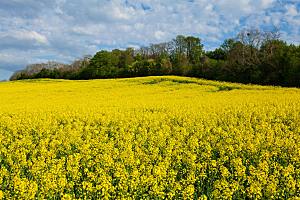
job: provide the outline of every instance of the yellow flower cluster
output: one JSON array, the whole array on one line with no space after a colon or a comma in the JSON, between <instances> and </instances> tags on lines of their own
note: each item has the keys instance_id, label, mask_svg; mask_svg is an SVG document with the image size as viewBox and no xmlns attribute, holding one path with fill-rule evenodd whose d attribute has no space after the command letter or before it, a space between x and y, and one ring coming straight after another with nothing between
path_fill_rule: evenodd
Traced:
<instances>
[{"instance_id":1,"label":"yellow flower cluster","mask_svg":"<svg viewBox=\"0 0 300 200\"><path fill-rule=\"evenodd\" d=\"M109 80L71 81L45 79L41 80L7 82L0 85L0 199L159 199L300 199L300 89L291 88L267 87L235 84L180 77L167 76Z\"/></svg>"}]
</instances>

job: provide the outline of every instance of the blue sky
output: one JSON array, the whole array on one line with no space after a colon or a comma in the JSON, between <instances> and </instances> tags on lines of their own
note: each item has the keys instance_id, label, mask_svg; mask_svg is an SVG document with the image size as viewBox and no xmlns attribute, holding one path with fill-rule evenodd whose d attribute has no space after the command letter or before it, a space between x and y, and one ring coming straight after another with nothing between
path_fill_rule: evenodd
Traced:
<instances>
[{"instance_id":1,"label":"blue sky","mask_svg":"<svg viewBox=\"0 0 300 200\"><path fill-rule=\"evenodd\" d=\"M0 0L0 79L7 79L12 72L24 68L27 64L51 60L68 63L75 59L88 54L92 55L100 49L107 49L133 47L170 40L179 34L199 36L207 50L213 49L221 44L225 38L233 37L245 27L262 28L271 28L275 26L280 29L282 38L290 43L300 44L300 0Z\"/></svg>"}]
</instances>

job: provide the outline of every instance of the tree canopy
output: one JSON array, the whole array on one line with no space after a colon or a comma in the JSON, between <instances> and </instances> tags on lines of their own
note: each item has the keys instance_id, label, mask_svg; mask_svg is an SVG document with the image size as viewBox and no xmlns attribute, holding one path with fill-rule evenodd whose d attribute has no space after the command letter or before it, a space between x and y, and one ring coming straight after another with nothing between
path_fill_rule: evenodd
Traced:
<instances>
[{"instance_id":1,"label":"tree canopy","mask_svg":"<svg viewBox=\"0 0 300 200\"><path fill-rule=\"evenodd\" d=\"M101 50L93 56L86 56L68 65L53 62L29 65L26 69L15 73L10 80L34 78L86 79L110 78L144 76L167 75L175 75L199 77L209 79L236 82L300 87L300 45L287 44L285 41L281 40L277 31L271 32L254 29L245 30L238 34L236 38L226 39L220 47L212 51L205 51L201 39L193 36L187 36L179 35L171 41L157 44L151 44L146 47L142 47L138 49L128 48L124 50L115 49L111 51Z\"/></svg>"}]
</instances>

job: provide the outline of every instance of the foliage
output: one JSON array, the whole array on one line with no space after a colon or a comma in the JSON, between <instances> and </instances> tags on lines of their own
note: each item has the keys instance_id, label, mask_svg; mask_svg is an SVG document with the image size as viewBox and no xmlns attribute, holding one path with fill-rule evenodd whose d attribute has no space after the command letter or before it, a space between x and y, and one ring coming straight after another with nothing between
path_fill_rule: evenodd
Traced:
<instances>
[{"instance_id":1,"label":"foliage","mask_svg":"<svg viewBox=\"0 0 300 200\"><path fill-rule=\"evenodd\" d=\"M300 89L235 84L182 77L164 76L126 79L77 81L42 79L0 83L0 198L9 199L290 199L300 198Z\"/></svg>"},{"instance_id":2,"label":"foliage","mask_svg":"<svg viewBox=\"0 0 300 200\"><path fill-rule=\"evenodd\" d=\"M293 86L300 87L300 45L288 44L280 39L277 31L263 31L255 29L245 29L238 34L236 38L232 39L226 39L222 45L214 50L205 52L200 39L196 37L179 35L174 39L166 43L152 44L148 47L143 47L135 50L131 48L124 50L120 50L116 49L112 51L100 50L92 58L76 61L81 63L81 67L72 67L74 64L55 66L49 68L47 64L36 64L32 71L31 66L13 75L10 80L38 78L88 79L109 78L128 77L162 75L176 75L206 78L214 80L219 80L244 83L252 83L266 85L270 85Z\"/></svg>"}]
</instances>

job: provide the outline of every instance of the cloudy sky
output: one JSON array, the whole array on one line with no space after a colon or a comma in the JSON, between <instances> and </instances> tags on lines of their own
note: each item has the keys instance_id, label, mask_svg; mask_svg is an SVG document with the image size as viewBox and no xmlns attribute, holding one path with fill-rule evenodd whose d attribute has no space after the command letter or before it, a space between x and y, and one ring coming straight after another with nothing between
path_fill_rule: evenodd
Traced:
<instances>
[{"instance_id":1,"label":"cloudy sky","mask_svg":"<svg viewBox=\"0 0 300 200\"><path fill-rule=\"evenodd\" d=\"M0 0L0 80L8 78L12 72L24 68L27 64L52 60L68 63L75 59L88 54L92 55L100 49L125 48L129 46L136 47L169 40L180 34L197 36L201 38L207 50L213 49L222 43L225 38L233 37L241 30L246 27L270 29L275 26L281 30L281 38L291 43L300 44L300 0Z\"/></svg>"}]
</instances>

